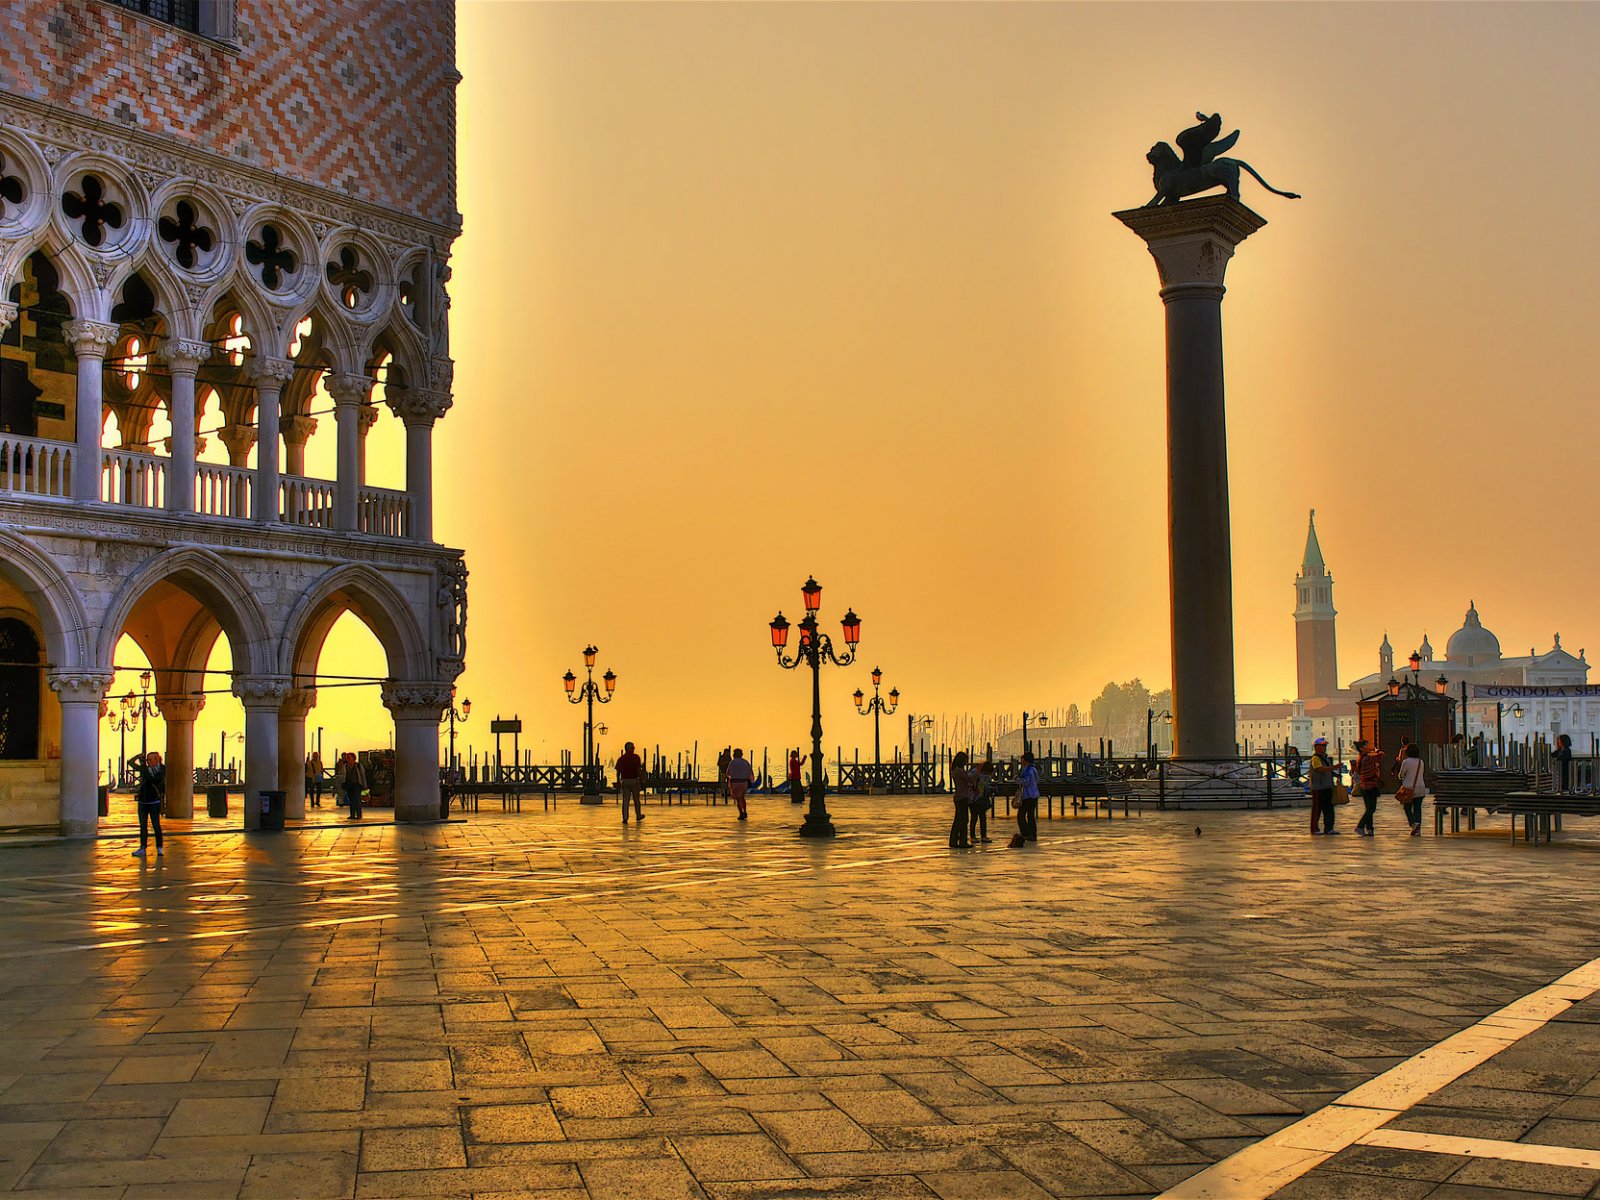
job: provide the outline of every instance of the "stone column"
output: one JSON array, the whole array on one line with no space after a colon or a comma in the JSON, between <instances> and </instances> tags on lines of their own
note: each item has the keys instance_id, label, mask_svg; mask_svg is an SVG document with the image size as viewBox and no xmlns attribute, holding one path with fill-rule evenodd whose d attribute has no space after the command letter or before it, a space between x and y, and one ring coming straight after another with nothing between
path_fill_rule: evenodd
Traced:
<instances>
[{"instance_id":1,"label":"stone column","mask_svg":"<svg viewBox=\"0 0 1600 1200\"><path fill-rule=\"evenodd\" d=\"M396 822L438 821L440 812L439 733L440 718L451 697L450 684L420 681L383 684L382 701L394 717L396 758L394 806Z\"/></svg>"},{"instance_id":2,"label":"stone column","mask_svg":"<svg viewBox=\"0 0 1600 1200\"><path fill-rule=\"evenodd\" d=\"M249 373L257 388L257 428L258 432L255 519L264 523L276 523L280 518L279 489L279 449L282 388L293 379L295 367L291 360L252 356L249 365Z\"/></svg>"},{"instance_id":3,"label":"stone column","mask_svg":"<svg viewBox=\"0 0 1600 1200\"><path fill-rule=\"evenodd\" d=\"M357 475L358 485L364 487L367 483L366 458L366 448L368 434L379 418L379 410L376 405L364 404L358 408L358 426L359 432L357 454Z\"/></svg>"},{"instance_id":4,"label":"stone column","mask_svg":"<svg viewBox=\"0 0 1600 1200\"><path fill-rule=\"evenodd\" d=\"M204 698L186 695L158 696L155 702L166 724L166 747L164 753L164 763L166 775L166 797L162 814L173 818L192 819L194 811L195 771L194 724L204 704Z\"/></svg>"},{"instance_id":5,"label":"stone column","mask_svg":"<svg viewBox=\"0 0 1600 1200\"><path fill-rule=\"evenodd\" d=\"M64 336L76 353L77 369L75 443L73 472L73 499L79 503L94 503L100 499L102 425L104 416L102 383L103 361L119 333L118 325L86 320L66 322L63 328Z\"/></svg>"},{"instance_id":6,"label":"stone column","mask_svg":"<svg viewBox=\"0 0 1600 1200\"><path fill-rule=\"evenodd\" d=\"M357 527L357 511L358 495L361 484L361 455L362 439L359 427L361 409L366 406L372 382L362 376L337 375L327 378L326 387L335 400L338 444L337 451L337 473L334 512L334 528L340 531L354 531Z\"/></svg>"},{"instance_id":7,"label":"stone column","mask_svg":"<svg viewBox=\"0 0 1600 1200\"><path fill-rule=\"evenodd\" d=\"M280 705L291 689L287 678L266 676L236 677L232 689L245 708L245 737L243 795L246 830L258 829L260 825L259 792L279 788L278 715Z\"/></svg>"},{"instance_id":8,"label":"stone column","mask_svg":"<svg viewBox=\"0 0 1600 1200\"><path fill-rule=\"evenodd\" d=\"M295 819L304 819L306 812L305 765L306 755L306 719L316 700L315 689L293 689L286 694L278 713L278 776L280 789L287 791L286 815Z\"/></svg>"},{"instance_id":9,"label":"stone column","mask_svg":"<svg viewBox=\"0 0 1600 1200\"><path fill-rule=\"evenodd\" d=\"M433 542L432 525L432 435L434 423L451 407L452 397L447 393L391 387L388 391L389 403L406 425L406 484L411 506L409 535L414 540L424 543Z\"/></svg>"},{"instance_id":10,"label":"stone column","mask_svg":"<svg viewBox=\"0 0 1600 1200\"><path fill-rule=\"evenodd\" d=\"M305 446L317 427L317 419L304 416L293 416L284 419L281 424L285 458L283 473L304 477L305 472Z\"/></svg>"},{"instance_id":11,"label":"stone column","mask_svg":"<svg viewBox=\"0 0 1600 1200\"><path fill-rule=\"evenodd\" d=\"M166 507L169 512L187 514L194 513L194 496L196 449L195 379L200 364L210 355L209 343L174 338L165 342L156 352L156 357L168 366L170 373L170 391L169 412L172 434L171 454L167 483Z\"/></svg>"},{"instance_id":12,"label":"stone column","mask_svg":"<svg viewBox=\"0 0 1600 1200\"><path fill-rule=\"evenodd\" d=\"M1230 526L1221 312L1224 272L1237 245L1267 222L1237 200L1221 195L1114 214L1146 242L1156 262L1165 307L1168 409L1170 595L1173 663L1174 752L1178 757L1233 757L1236 751Z\"/></svg>"},{"instance_id":13,"label":"stone column","mask_svg":"<svg viewBox=\"0 0 1600 1200\"><path fill-rule=\"evenodd\" d=\"M50 671L47 676L48 684L56 694L62 710L60 832L67 837L95 837L98 829L98 805L100 706L113 677L108 673L65 671Z\"/></svg>"},{"instance_id":14,"label":"stone column","mask_svg":"<svg viewBox=\"0 0 1600 1200\"><path fill-rule=\"evenodd\" d=\"M229 424L218 430L218 438L228 451L230 466L237 469L245 469L248 465L248 454L257 441L257 430L252 426L240 424ZM235 478L230 481L229 512L235 516L251 514L252 510L247 482L243 479ZM204 439L197 439L197 452L204 449Z\"/></svg>"}]
</instances>

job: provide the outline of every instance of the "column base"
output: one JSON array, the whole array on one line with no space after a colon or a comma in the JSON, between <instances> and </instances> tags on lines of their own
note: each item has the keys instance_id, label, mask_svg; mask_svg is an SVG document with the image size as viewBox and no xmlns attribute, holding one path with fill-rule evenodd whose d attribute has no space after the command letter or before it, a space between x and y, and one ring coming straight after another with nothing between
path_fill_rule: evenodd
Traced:
<instances>
[{"instance_id":1,"label":"column base","mask_svg":"<svg viewBox=\"0 0 1600 1200\"><path fill-rule=\"evenodd\" d=\"M585 793L580 798L580 803L586 805L594 805L596 806L605 804L605 799L602 795Z\"/></svg>"},{"instance_id":2,"label":"column base","mask_svg":"<svg viewBox=\"0 0 1600 1200\"><path fill-rule=\"evenodd\" d=\"M440 805L436 802L430 805L396 805L394 809L394 819L397 824L439 823L441 820Z\"/></svg>"},{"instance_id":3,"label":"column base","mask_svg":"<svg viewBox=\"0 0 1600 1200\"><path fill-rule=\"evenodd\" d=\"M64 838L92 838L98 835L98 820L92 821L63 818L59 824L60 835Z\"/></svg>"},{"instance_id":4,"label":"column base","mask_svg":"<svg viewBox=\"0 0 1600 1200\"><path fill-rule=\"evenodd\" d=\"M802 837L823 838L835 837L837 832L828 815L824 813L820 817L815 814L808 814L803 824L798 831L798 835Z\"/></svg>"}]
</instances>

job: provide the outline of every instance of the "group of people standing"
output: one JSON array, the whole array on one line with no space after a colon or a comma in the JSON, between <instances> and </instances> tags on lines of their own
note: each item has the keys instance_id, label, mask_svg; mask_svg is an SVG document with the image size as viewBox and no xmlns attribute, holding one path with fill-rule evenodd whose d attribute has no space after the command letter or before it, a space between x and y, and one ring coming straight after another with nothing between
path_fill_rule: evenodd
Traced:
<instances>
[{"instance_id":1,"label":"group of people standing","mask_svg":"<svg viewBox=\"0 0 1600 1200\"><path fill-rule=\"evenodd\" d=\"M954 814L949 841L950 848L968 848L988 842L988 813L994 805L988 778L993 763L973 764L967 752L961 751L954 756L950 766L954 804ZM1037 840L1037 809L1040 796L1038 774L1031 751L1022 754L1013 800L1018 829L1008 844L1010 848L1021 848Z\"/></svg>"},{"instance_id":2,"label":"group of people standing","mask_svg":"<svg viewBox=\"0 0 1600 1200\"><path fill-rule=\"evenodd\" d=\"M1310 831L1312 835L1336 835L1334 798L1337 774L1343 769L1334 763L1325 738L1315 739L1309 765L1309 783L1312 797ZM1357 836L1373 837L1377 801L1383 790L1385 763L1383 753L1365 739L1355 742L1356 757L1350 763L1353 793L1359 791L1363 801L1364 810L1356 825ZM1422 802L1428 792L1420 746L1405 737L1396 753L1394 772L1396 779L1396 798L1403 808L1411 836L1420 836Z\"/></svg>"}]
</instances>

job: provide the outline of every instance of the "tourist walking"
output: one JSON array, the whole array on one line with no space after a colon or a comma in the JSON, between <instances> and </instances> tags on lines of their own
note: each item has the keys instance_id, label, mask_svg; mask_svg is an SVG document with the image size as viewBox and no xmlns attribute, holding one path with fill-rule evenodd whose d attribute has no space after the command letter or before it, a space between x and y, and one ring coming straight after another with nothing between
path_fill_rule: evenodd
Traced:
<instances>
[{"instance_id":1,"label":"tourist walking","mask_svg":"<svg viewBox=\"0 0 1600 1200\"><path fill-rule=\"evenodd\" d=\"M368 785L365 769L354 752L346 752L343 757L344 761L344 771L341 781L349 811L347 819L363 820L362 805L362 797Z\"/></svg>"},{"instance_id":2,"label":"tourist walking","mask_svg":"<svg viewBox=\"0 0 1600 1200\"><path fill-rule=\"evenodd\" d=\"M731 757L729 750L726 746L719 754L717 760L718 778L720 787L725 799L732 797L728 774Z\"/></svg>"},{"instance_id":3,"label":"tourist walking","mask_svg":"<svg viewBox=\"0 0 1600 1200\"><path fill-rule=\"evenodd\" d=\"M618 789L622 811L622 824L628 824L630 797L638 820L642 822L644 815L642 811L643 771L643 760L635 752L634 743L627 741L623 752L616 762Z\"/></svg>"},{"instance_id":4,"label":"tourist walking","mask_svg":"<svg viewBox=\"0 0 1600 1200\"><path fill-rule=\"evenodd\" d=\"M1021 757L1022 766L1018 774L1015 798L1018 832L1009 844L1013 848L1018 848L1037 841L1037 808L1040 795L1037 770L1033 764L1033 756L1030 751L1024 751Z\"/></svg>"},{"instance_id":5,"label":"tourist walking","mask_svg":"<svg viewBox=\"0 0 1600 1200\"><path fill-rule=\"evenodd\" d=\"M724 775L731 796L738 808L740 821L747 819L746 796L755 775L750 762L744 758L742 748L735 748L726 768Z\"/></svg>"},{"instance_id":6,"label":"tourist walking","mask_svg":"<svg viewBox=\"0 0 1600 1200\"><path fill-rule=\"evenodd\" d=\"M1374 836L1374 818L1377 800L1381 792L1383 768L1383 755L1366 740L1358 740L1355 744L1357 758L1351 766L1364 804L1364 811L1356 826L1358 836Z\"/></svg>"},{"instance_id":7,"label":"tourist walking","mask_svg":"<svg viewBox=\"0 0 1600 1200\"><path fill-rule=\"evenodd\" d=\"M1398 772L1400 785L1397 796L1405 811L1412 837L1421 835L1421 807L1427 791L1420 746L1414 743L1408 743L1405 748L1406 757L1399 763Z\"/></svg>"},{"instance_id":8,"label":"tourist walking","mask_svg":"<svg viewBox=\"0 0 1600 1200\"><path fill-rule=\"evenodd\" d=\"M313 807L321 807L321 798L324 780L324 770L320 751L314 749L308 759L307 776L307 792Z\"/></svg>"},{"instance_id":9,"label":"tourist walking","mask_svg":"<svg viewBox=\"0 0 1600 1200\"><path fill-rule=\"evenodd\" d=\"M145 857L149 838L149 826L153 825L157 857L164 855L161 821L161 808L165 795L165 771L160 753L152 751L147 754L135 755L127 764L137 772L136 799L141 844L131 854L136 857Z\"/></svg>"},{"instance_id":10,"label":"tourist walking","mask_svg":"<svg viewBox=\"0 0 1600 1200\"><path fill-rule=\"evenodd\" d=\"M972 844L969 829L972 804L976 797L980 784L979 772L969 765L969 756L964 750L956 754L950 763L954 808L954 818L950 831L949 848L969 848Z\"/></svg>"},{"instance_id":11,"label":"tourist walking","mask_svg":"<svg viewBox=\"0 0 1600 1200\"><path fill-rule=\"evenodd\" d=\"M992 768L992 762L986 761L976 766L976 778L973 797L969 802L969 826L968 841L972 844L989 843L990 839L987 835L987 816L992 804L989 786L989 774Z\"/></svg>"},{"instance_id":12,"label":"tourist walking","mask_svg":"<svg viewBox=\"0 0 1600 1200\"><path fill-rule=\"evenodd\" d=\"M803 804L806 798L802 780L802 761L798 748L791 751L788 759L787 776L791 797L791 804Z\"/></svg>"},{"instance_id":13,"label":"tourist walking","mask_svg":"<svg viewBox=\"0 0 1600 1200\"><path fill-rule=\"evenodd\" d=\"M1558 793L1568 793L1571 789L1572 740L1569 734L1561 733L1556 737L1556 746L1551 754L1556 767Z\"/></svg>"},{"instance_id":14,"label":"tourist walking","mask_svg":"<svg viewBox=\"0 0 1600 1200\"><path fill-rule=\"evenodd\" d=\"M1309 765L1309 783L1312 799L1310 832L1313 836L1321 832L1331 836L1337 832L1334 828L1335 814L1333 800L1335 782L1334 775L1334 764L1329 754L1326 738L1319 737L1314 740L1312 754ZM1319 831L1319 819L1323 825Z\"/></svg>"}]
</instances>

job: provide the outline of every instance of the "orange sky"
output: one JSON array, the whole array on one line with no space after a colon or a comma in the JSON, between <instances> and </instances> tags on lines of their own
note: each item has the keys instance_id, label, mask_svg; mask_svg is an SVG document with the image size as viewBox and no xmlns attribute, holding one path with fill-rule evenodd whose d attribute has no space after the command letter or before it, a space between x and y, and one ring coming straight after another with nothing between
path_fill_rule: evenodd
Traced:
<instances>
[{"instance_id":1,"label":"orange sky","mask_svg":"<svg viewBox=\"0 0 1600 1200\"><path fill-rule=\"evenodd\" d=\"M1239 698L1277 699L1294 691L1292 583L1312 505L1336 582L1342 681L1375 669L1375 645L1387 628L1402 656L1426 629L1440 649L1472 598L1510 652L1599 643L1589 460L1600 432L1589 376L1600 159L1592 152L1600 7L1571 5L460 4L460 210L452 296L457 405L437 434L437 535L469 552L471 738L482 748L489 715L521 713L537 758L578 746L578 720L558 682L589 639L620 677L611 736L666 746L799 742L810 710L804 683L773 665L765 624L814 571L831 629L848 603L864 618L863 663L824 675L826 744L872 738L846 698L876 662L916 712L987 711L1088 701L1110 677L1169 680L1162 317L1153 263L1109 213L1150 199L1145 150L1206 108L1244 131L1234 153L1304 201L1283 201L1246 182L1245 200L1271 221L1234 259L1225 305ZM364 725L380 713L368 695L326 697L312 723ZM364 631L324 663L379 665Z\"/></svg>"}]
</instances>

